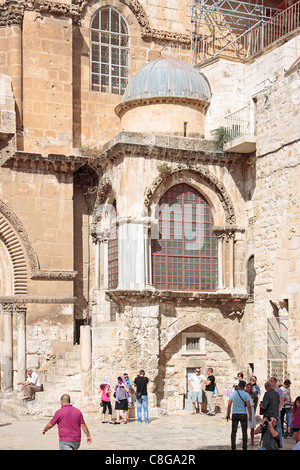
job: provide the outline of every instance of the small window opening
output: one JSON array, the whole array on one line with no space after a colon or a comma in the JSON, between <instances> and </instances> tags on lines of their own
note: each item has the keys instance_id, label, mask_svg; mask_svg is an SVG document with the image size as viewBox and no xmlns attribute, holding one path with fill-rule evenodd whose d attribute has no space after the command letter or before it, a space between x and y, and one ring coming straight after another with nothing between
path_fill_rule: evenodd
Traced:
<instances>
[{"instance_id":1,"label":"small window opening","mask_svg":"<svg viewBox=\"0 0 300 470\"><path fill-rule=\"evenodd\" d=\"M188 136L187 135L187 128L188 122L184 122L184 137Z\"/></svg>"}]
</instances>

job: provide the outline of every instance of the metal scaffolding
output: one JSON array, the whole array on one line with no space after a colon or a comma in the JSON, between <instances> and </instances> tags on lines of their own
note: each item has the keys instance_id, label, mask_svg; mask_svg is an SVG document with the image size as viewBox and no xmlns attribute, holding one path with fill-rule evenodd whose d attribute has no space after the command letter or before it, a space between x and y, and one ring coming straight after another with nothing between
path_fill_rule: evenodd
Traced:
<instances>
[{"instance_id":1,"label":"metal scaffolding","mask_svg":"<svg viewBox=\"0 0 300 470\"><path fill-rule=\"evenodd\" d=\"M191 19L191 32L192 64L203 61L210 57L214 57L226 51L231 55L235 55L238 59L242 52L247 46L246 38L253 28L261 25L270 20L274 11L268 7L264 6L263 1L259 4L234 0L201 0L193 1L189 6L189 15Z\"/></svg>"}]
</instances>

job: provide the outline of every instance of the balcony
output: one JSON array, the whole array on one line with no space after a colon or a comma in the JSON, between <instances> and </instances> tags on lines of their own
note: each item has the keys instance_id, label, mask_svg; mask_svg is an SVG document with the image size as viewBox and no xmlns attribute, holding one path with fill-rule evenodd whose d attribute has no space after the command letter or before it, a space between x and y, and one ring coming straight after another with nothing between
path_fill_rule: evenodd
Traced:
<instances>
[{"instance_id":1,"label":"balcony","mask_svg":"<svg viewBox=\"0 0 300 470\"><path fill-rule=\"evenodd\" d=\"M226 142L224 145L224 151L228 152L249 154L256 151L255 121L255 110L254 105L249 105L225 117L225 122Z\"/></svg>"}]
</instances>

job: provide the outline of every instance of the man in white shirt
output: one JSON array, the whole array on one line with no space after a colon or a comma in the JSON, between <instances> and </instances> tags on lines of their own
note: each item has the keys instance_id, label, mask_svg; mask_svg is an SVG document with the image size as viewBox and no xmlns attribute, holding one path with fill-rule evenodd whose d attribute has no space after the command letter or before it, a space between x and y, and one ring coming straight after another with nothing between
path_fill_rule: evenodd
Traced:
<instances>
[{"instance_id":1,"label":"man in white shirt","mask_svg":"<svg viewBox=\"0 0 300 470\"><path fill-rule=\"evenodd\" d=\"M202 410L203 394L202 390L204 379L205 381L205 376L201 373L201 369L202 368L198 367L195 369L195 373L191 375L191 376L188 380L188 384L192 391L192 413L193 415L196 411L196 402L198 402L199 410L199 414L202 414Z\"/></svg>"},{"instance_id":2,"label":"man in white shirt","mask_svg":"<svg viewBox=\"0 0 300 470\"><path fill-rule=\"evenodd\" d=\"M22 389L24 394L24 400L26 401L30 401L34 400L35 396L35 393L43 390L39 375L31 369L27 369L27 378L25 382L20 382L16 385L22 385Z\"/></svg>"}]
</instances>

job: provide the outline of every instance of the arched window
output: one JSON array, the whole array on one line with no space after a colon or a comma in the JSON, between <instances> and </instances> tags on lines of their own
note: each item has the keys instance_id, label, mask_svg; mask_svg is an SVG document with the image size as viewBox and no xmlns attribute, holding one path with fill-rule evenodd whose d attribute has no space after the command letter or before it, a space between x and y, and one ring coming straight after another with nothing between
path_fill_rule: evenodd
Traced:
<instances>
[{"instance_id":1,"label":"arched window","mask_svg":"<svg viewBox=\"0 0 300 470\"><path fill-rule=\"evenodd\" d=\"M152 256L153 284L157 289L203 291L214 291L217 287L217 240L212 231L213 223L212 213L209 204L197 190L186 184L180 184L170 188L162 197L157 207L156 215L158 219L158 225L156 233L152 238Z\"/></svg>"},{"instance_id":2,"label":"arched window","mask_svg":"<svg viewBox=\"0 0 300 470\"><path fill-rule=\"evenodd\" d=\"M92 90L109 93L119 94L123 94L128 83L129 71L129 33L127 25L124 19L119 12L110 7L102 7L93 17L91 28L91 84Z\"/></svg>"}]
</instances>

